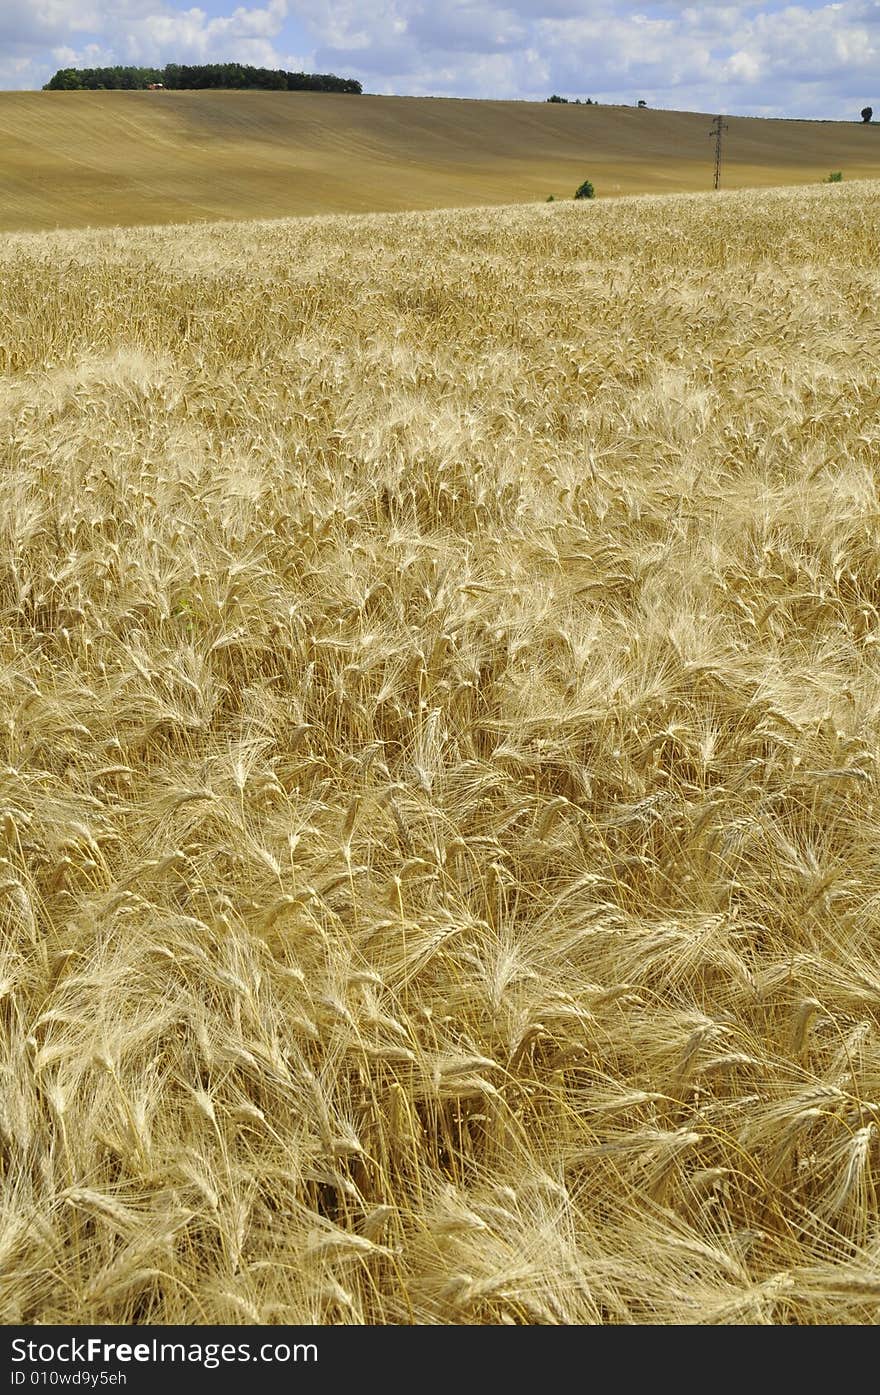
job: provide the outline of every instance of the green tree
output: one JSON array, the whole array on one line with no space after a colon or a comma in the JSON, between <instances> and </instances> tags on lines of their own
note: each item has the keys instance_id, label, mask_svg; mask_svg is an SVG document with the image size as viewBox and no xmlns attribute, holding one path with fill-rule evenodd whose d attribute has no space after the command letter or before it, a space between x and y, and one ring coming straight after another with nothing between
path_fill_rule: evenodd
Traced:
<instances>
[{"instance_id":1,"label":"green tree","mask_svg":"<svg viewBox=\"0 0 880 1395\"><path fill-rule=\"evenodd\" d=\"M203 65L168 64L164 69L116 66L92 69L63 69L58 71L44 87L49 90L140 90L159 83L169 90L239 89L331 91L360 94L363 88L357 79L338 77L334 74L297 74L229 62Z\"/></svg>"},{"instance_id":2,"label":"green tree","mask_svg":"<svg viewBox=\"0 0 880 1395\"><path fill-rule=\"evenodd\" d=\"M55 73L48 83L44 85L43 90L74 90L81 89L83 84L79 75L74 69L62 69Z\"/></svg>"}]
</instances>

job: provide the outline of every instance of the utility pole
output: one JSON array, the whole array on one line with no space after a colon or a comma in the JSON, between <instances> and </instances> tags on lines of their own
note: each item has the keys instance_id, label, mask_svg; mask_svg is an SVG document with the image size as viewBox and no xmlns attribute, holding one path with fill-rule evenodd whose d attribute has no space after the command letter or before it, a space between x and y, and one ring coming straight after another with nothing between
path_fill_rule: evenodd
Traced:
<instances>
[{"instance_id":1,"label":"utility pole","mask_svg":"<svg viewBox=\"0 0 880 1395\"><path fill-rule=\"evenodd\" d=\"M710 135L715 135L714 189L718 190L720 186L722 150L722 133L729 128L720 114L714 118Z\"/></svg>"}]
</instances>

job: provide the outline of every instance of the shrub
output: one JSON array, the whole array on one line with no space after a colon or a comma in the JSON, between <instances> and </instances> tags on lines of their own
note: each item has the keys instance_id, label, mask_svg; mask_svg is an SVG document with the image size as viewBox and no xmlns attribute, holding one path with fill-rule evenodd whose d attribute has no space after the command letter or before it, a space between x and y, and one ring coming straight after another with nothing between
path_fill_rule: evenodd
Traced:
<instances>
[{"instance_id":1,"label":"shrub","mask_svg":"<svg viewBox=\"0 0 880 1395\"><path fill-rule=\"evenodd\" d=\"M824 182L833 183L842 182L843 178L842 172L837 171L829 173L829 174Z\"/></svg>"},{"instance_id":2,"label":"shrub","mask_svg":"<svg viewBox=\"0 0 880 1395\"><path fill-rule=\"evenodd\" d=\"M568 103L568 99L562 96L553 93L547 100L549 103L566 104Z\"/></svg>"},{"instance_id":3,"label":"shrub","mask_svg":"<svg viewBox=\"0 0 880 1395\"><path fill-rule=\"evenodd\" d=\"M862 109L860 115L863 122L867 124L872 121L873 113L873 109L869 106Z\"/></svg>"},{"instance_id":4,"label":"shrub","mask_svg":"<svg viewBox=\"0 0 880 1395\"><path fill-rule=\"evenodd\" d=\"M551 194L547 197L546 202L551 202L555 201L555 195Z\"/></svg>"},{"instance_id":5,"label":"shrub","mask_svg":"<svg viewBox=\"0 0 880 1395\"><path fill-rule=\"evenodd\" d=\"M578 188L574 195L574 199L591 199L595 197L594 187L591 181L587 179Z\"/></svg>"}]
</instances>

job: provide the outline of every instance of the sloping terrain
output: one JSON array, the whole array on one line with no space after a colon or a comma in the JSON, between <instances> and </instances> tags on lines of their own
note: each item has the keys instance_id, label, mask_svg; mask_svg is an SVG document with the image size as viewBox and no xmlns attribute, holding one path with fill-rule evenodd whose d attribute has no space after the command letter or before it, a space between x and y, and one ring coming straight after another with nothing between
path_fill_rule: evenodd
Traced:
<instances>
[{"instance_id":1,"label":"sloping terrain","mask_svg":"<svg viewBox=\"0 0 880 1395\"><path fill-rule=\"evenodd\" d=\"M880 1314L880 855L877 834L880 733L880 419L878 405L880 183L792 191L0 239L0 1291L5 1322L874 1323Z\"/></svg>"},{"instance_id":2,"label":"sloping terrain","mask_svg":"<svg viewBox=\"0 0 880 1395\"><path fill-rule=\"evenodd\" d=\"M125 225L341 212L382 211L538 201L569 196L589 176L600 195L711 189L713 148L707 116L700 114L537 103L256 92L6 93L0 93L0 230ZM817 182L838 169L847 179L880 175L880 129L855 123L815 123L729 118L723 183L729 188Z\"/></svg>"}]
</instances>

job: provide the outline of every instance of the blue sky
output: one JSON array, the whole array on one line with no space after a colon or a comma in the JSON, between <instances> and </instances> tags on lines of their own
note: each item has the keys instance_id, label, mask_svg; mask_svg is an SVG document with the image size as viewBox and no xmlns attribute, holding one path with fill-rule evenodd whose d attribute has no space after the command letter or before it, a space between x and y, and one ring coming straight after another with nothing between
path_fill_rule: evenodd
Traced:
<instances>
[{"instance_id":1,"label":"blue sky","mask_svg":"<svg viewBox=\"0 0 880 1395\"><path fill-rule=\"evenodd\" d=\"M250 0L241 5L219 0L0 0L0 88L39 88L58 66L236 60L265 66L333 72L359 78L367 92L540 100L552 92L626 104L644 98L651 106L730 113L855 119L865 103L880 111L880 0L794 0L744 0L740 3L680 4L662 0L342 0Z\"/></svg>"}]
</instances>

